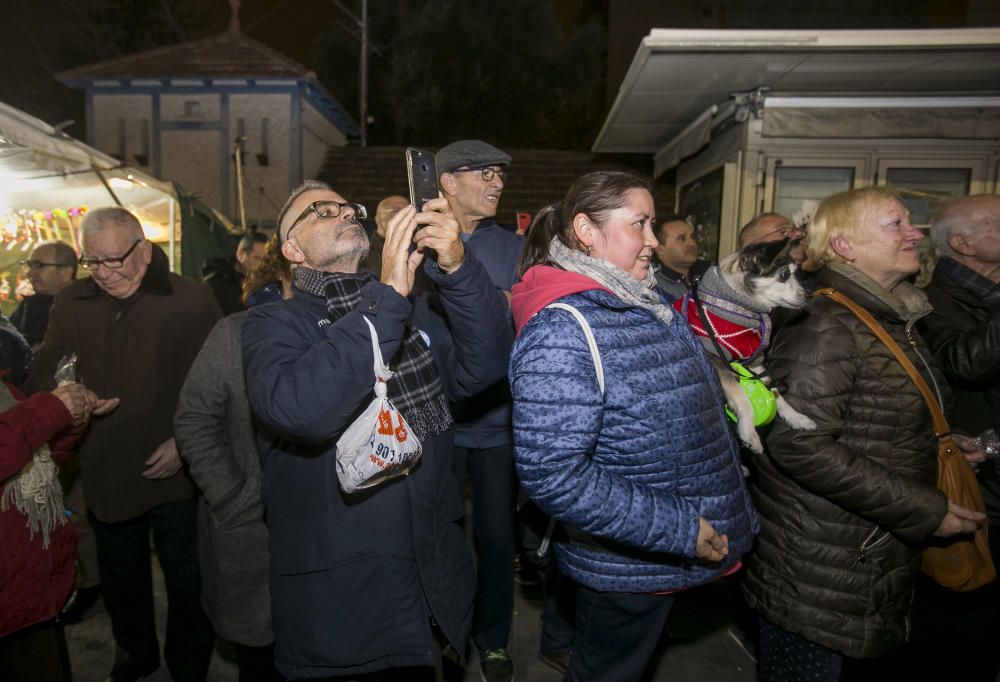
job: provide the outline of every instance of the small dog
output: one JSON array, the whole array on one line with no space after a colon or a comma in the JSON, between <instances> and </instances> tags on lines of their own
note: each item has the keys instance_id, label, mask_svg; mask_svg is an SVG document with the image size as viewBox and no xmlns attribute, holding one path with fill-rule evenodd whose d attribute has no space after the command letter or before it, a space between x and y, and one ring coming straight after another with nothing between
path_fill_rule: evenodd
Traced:
<instances>
[{"instance_id":1,"label":"small dog","mask_svg":"<svg viewBox=\"0 0 1000 682\"><path fill-rule=\"evenodd\" d=\"M727 403L738 419L737 430L740 438L749 449L760 455L764 450L754 425L754 410L729 362L740 361L765 382L770 383L763 366L764 353L770 342L772 328L770 313L776 307L801 308L809 296L796 275L797 265L788 254L789 246L788 240L776 242L748 245L707 270L691 295L675 301L674 307L686 317L696 335L702 340L719 375ZM812 430L817 426L811 419L792 408L776 390L771 389L775 396L778 415L795 429Z\"/></svg>"}]
</instances>

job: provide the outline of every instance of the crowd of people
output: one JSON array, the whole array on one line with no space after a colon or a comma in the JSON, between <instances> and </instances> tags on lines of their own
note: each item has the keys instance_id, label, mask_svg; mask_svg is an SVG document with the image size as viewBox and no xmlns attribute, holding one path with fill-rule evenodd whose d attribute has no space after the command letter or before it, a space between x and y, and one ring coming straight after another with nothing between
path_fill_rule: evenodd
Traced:
<instances>
[{"instance_id":1,"label":"crowd of people","mask_svg":"<svg viewBox=\"0 0 1000 682\"><path fill-rule=\"evenodd\" d=\"M672 302L690 294L712 265L701 259L693 228L681 215L658 213L649 181L622 171L592 171L574 181L562 200L541 210L524 237L494 220L513 158L487 142L461 139L436 153L441 196L417 207L398 195L384 198L366 229L367 209L322 182L308 181L290 193L271 234L247 232L230 258L209 262L202 284L173 274L134 216L123 208L92 209L82 222L80 257L64 243L38 245L24 264L36 293L0 326L0 542L0 679L71 680L64 630L68 599L99 588L116 643L108 680L137 681L159 669L161 654L173 680L205 680L216 636L234 644L240 680L448 680L474 654L485 682L514 680L510 643L516 565L530 553L545 577L540 658L570 681L638 681L647 669L678 593L717 581L739 588L755 615L740 633L756 650L758 678L765 681L882 679L933 672L942 678L993 681L999 669L1000 591L995 582L966 593L946 589L919 573L926 543L960 540L988 525L993 560L1000 559L1000 473L977 437L1000 427L1000 196L972 195L943 206L929 232L938 257L927 289L914 287L923 238L898 196L883 187L853 190L825 198L807 227L772 212L757 216L738 233L739 246L779 242L811 290L834 290L875 317L935 390L968 465L977 469L987 514L951 502L937 486L937 438L922 393L884 343L848 308L819 295L799 310L779 310L766 364L774 387L817 428L797 428L780 419L762 429L763 455L741 448L726 412L720 380L702 344ZM416 445L419 456L401 474L348 494L342 484L346 432L360 428ZM154 617L150 536L165 579L168 616L162 654ZM84 502L63 494L58 465L78 455ZM399 414L363 423L374 396L385 396ZM474 542L465 535L468 501Z\"/></svg>"}]
</instances>

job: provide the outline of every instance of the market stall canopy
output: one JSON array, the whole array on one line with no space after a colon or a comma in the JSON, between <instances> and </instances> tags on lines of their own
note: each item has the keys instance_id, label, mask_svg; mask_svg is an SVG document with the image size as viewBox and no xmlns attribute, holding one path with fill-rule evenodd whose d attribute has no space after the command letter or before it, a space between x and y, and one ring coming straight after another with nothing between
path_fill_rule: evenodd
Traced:
<instances>
[{"instance_id":1,"label":"market stall canopy","mask_svg":"<svg viewBox=\"0 0 1000 682\"><path fill-rule=\"evenodd\" d=\"M27 113L0 102L0 214L50 214L54 211L76 210L116 204L116 200L138 216L149 239L158 242L167 242L171 240L175 197L172 186L134 169L124 166L116 159L86 145ZM7 221L0 229L12 229Z\"/></svg>"},{"instance_id":2,"label":"market stall canopy","mask_svg":"<svg viewBox=\"0 0 1000 682\"><path fill-rule=\"evenodd\" d=\"M908 136L955 136L1000 137L1000 29L979 29L872 31L702 30L653 29L640 45L592 150L601 153L654 153L657 175L707 145L714 120L757 97L755 114L780 103L784 111L800 111L769 123L772 133L794 123L806 134L836 136L821 112L856 105L859 110L896 109L891 125L902 125ZM954 127L951 113L958 109L982 113L972 134ZM884 135L884 129L869 129L873 136Z\"/></svg>"}]
</instances>

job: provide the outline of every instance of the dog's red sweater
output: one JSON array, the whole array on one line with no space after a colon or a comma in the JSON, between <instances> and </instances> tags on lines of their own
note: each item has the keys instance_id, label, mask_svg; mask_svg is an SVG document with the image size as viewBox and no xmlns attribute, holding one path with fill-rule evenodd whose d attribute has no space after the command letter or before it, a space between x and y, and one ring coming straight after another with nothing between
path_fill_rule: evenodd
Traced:
<instances>
[{"instance_id":1,"label":"dog's red sweater","mask_svg":"<svg viewBox=\"0 0 1000 682\"><path fill-rule=\"evenodd\" d=\"M714 314L710 308L706 306L703 310L709 322L714 328L716 338L721 346L732 355L731 360L741 360L751 357L759 348L761 344L761 333L756 329L743 326ZM684 315L696 336L704 338L709 338L708 332L705 328L695 306L694 302L688 295L674 301L673 307Z\"/></svg>"}]
</instances>

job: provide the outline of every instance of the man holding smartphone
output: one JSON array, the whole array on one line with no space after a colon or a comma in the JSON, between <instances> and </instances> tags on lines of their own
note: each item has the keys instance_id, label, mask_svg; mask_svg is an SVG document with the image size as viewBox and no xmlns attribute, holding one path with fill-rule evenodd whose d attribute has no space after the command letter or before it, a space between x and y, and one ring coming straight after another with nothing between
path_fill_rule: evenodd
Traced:
<instances>
[{"instance_id":1,"label":"man holding smartphone","mask_svg":"<svg viewBox=\"0 0 1000 682\"><path fill-rule=\"evenodd\" d=\"M471 621L473 590L472 561L461 526L462 501L453 484L450 452L453 432L449 401L477 393L505 375L513 337L504 301L494 291L485 269L463 245L458 228L441 197L427 202L421 212L407 205L387 222L380 278L361 268L370 244L360 221L368 212L321 182L309 181L292 191L277 219L282 253L295 266L292 298L250 309L241 328L247 396L257 421L262 468L262 493L269 533L271 609L276 667L285 679L365 677L388 668L434 668L452 649L463 655ZM388 395L422 445L421 462L406 476L348 495L336 485L337 442L375 395L371 325L375 327L383 357L392 359L394 374L385 384ZM413 285L419 271L435 285L440 315ZM424 679L429 670L395 673L394 679Z\"/></svg>"},{"instance_id":2,"label":"man holding smartphone","mask_svg":"<svg viewBox=\"0 0 1000 682\"><path fill-rule=\"evenodd\" d=\"M455 467L460 489L464 493L467 475L471 476L473 492L473 514L478 562L476 592L472 635L479 654L483 679L489 682L509 682L513 676L513 666L507 648L513 610L514 558L516 548L515 511L517 485L514 472L509 385L505 377L481 393L451 405L455 420ZM481 140L461 140L445 146L435 155L440 187L459 226L465 247L484 265L497 291L508 303L524 241L523 237L499 225L494 219L512 158L501 150Z\"/></svg>"}]
</instances>

